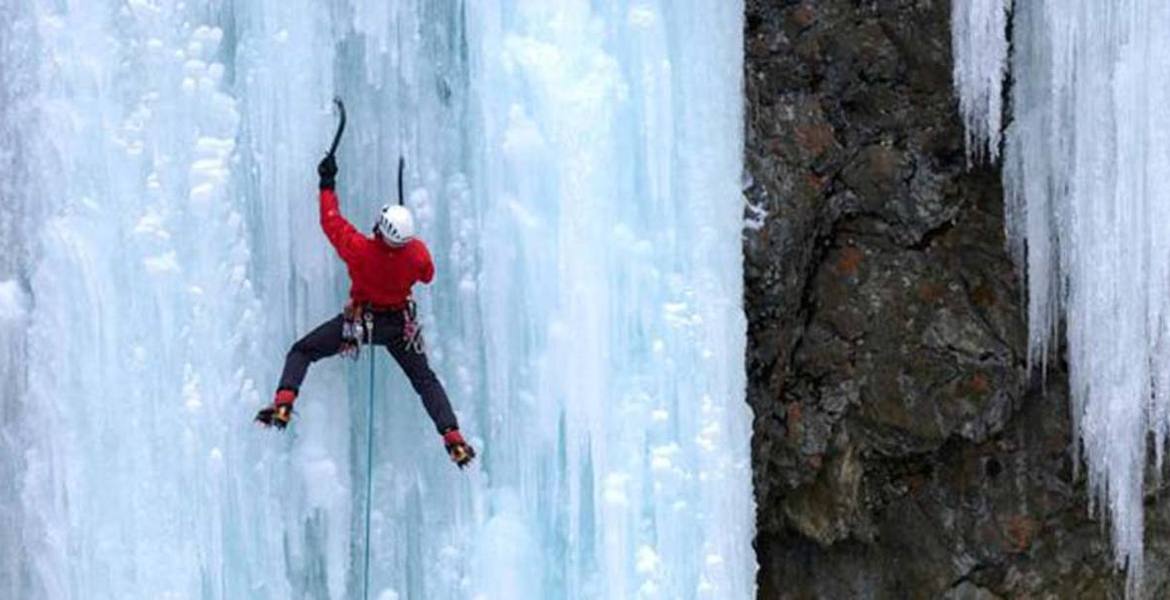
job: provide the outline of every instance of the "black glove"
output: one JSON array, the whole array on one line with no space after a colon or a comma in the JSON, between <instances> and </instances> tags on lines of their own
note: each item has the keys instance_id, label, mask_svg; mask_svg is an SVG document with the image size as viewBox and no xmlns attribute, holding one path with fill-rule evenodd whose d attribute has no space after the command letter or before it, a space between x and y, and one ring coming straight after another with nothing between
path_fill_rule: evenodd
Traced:
<instances>
[{"instance_id":1,"label":"black glove","mask_svg":"<svg viewBox=\"0 0 1170 600\"><path fill-rule=\"evenodd\" d=\"M317 170L320 178L319 189L326 189L333 190L335 186L335 179L338 169L334 156L331 154L325 157L318 165Z\"/></svg>"},{"instance_id":2,"label":"black glove","mask_svg":"<svg viewBox=\"0 0 1170 600\"><path fill-rule=\"evenodd\" d=\"M260 410L255 417L255 421L261 423L264 427L274 426L278 429L282 430L286 428L291 419L292 412L291 405L285 404L281 405L270 406Z\"/></svg>"},{"instance_id":3,"label":"black glove","mask_svg":"<svg viewBox=\"0 0 1170 600\"><path fill-rule=\"evenodd\" d=\"M443 440L447 451L452 461L461 469L470 464L476 455L474 448L463 439L458 429L449 429L443 435Z\"/></svg>"}]
</instances>

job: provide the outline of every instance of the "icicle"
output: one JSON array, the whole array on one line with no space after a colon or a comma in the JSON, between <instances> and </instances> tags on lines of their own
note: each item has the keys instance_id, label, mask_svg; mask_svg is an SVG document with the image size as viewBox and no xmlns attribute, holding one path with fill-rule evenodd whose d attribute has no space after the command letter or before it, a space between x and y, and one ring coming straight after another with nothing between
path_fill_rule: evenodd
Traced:
<instances>
[{"instance_id":1,"label":"icicle","mask_svg":"<svg viewBox=\"0 0 1170 600\"><path fill-rule=\"evenodd\" d=\"M1098 515L1110 523L1115 562L1127 572L1127 594L1140 593L1143 574L1144 489L1148 433L1156 439L1155 466L1161 469L1170 417L1170 355L1167 351L1170 309L1170 190L1162 183L1170 173L1170 94L1165 75L1170 69L1170 45L1163 33L1170 24L1170 8L1163 2L1136 0L1108 3L1047 0L1016 5L1012 26L1012 124L1005 136L1004 176L1008 232L1014 255L1027 276L1029 300L1029 356L1043 365L1059 321L1066 324L1072 418ZM1002 12L984 1L957 2L953 14L957 88L973 154L995 139L999 116L997 102L988 95L1002 77L1003 49L987 37L989 30L1002 31Z\"/></svg>"},{"instance_id":2,"label":"icicle","mask_svg":"<svg viewBox=\"0 0 1170 600\"><path fill-rule=\"evenodd\" d=\"M1006 67L1008 43L1006 26L1012 0L955 0L952 11L952 23L954 54L953 80L960 96L960 111L966 127L968 156L969 163L983 156L992 160L998 159L1002 124L1002 86Z\"/></svg>"}]
</instances>

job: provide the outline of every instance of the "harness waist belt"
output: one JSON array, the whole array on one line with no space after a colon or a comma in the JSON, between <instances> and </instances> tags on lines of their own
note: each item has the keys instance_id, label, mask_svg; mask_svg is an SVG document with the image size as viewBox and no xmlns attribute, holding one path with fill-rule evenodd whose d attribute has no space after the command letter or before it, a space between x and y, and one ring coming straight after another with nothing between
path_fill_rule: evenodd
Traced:
<instances>
[{"instance_id":1,"label":"harness waist belt","mask_svg":"<svg viewBox=\"0 0 1170 600\"><path fill-rule=\"evenodd\" d=\"M390 305L382 305L371 303L363 303L362 305L365 310L376 313L401 311L407 309L411 301L408 300L404 302Z\"/></svg>"}]
</instances>

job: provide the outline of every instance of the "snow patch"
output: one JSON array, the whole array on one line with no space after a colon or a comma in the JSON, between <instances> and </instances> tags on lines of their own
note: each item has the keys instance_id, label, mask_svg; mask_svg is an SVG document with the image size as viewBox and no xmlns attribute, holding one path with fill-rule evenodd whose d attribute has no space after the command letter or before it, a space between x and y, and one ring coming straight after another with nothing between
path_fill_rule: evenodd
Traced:
<instances>
[{"instance_id":1,"label":"snow patch","mask_svg":"<svg viewBox=\"0 0 1170 600\"><path fill-rule=\"evenodd\" d=\"M176 273L180 271L176 252L172 250L160 255L147 257L143 258L142 263L148 273L155 274Z\"/></svg>"},{"instance_id":2,"label":"snow patch","mask_svg":"<svg viewBox=\"0 0 1170 600\"><path fill-rule=\"evenodd\" d=\"M13 280L0 281L0 321L15 321L24 319L27 315L29 308L29 298L17 281Z\"/></svg>"}]
</instances>

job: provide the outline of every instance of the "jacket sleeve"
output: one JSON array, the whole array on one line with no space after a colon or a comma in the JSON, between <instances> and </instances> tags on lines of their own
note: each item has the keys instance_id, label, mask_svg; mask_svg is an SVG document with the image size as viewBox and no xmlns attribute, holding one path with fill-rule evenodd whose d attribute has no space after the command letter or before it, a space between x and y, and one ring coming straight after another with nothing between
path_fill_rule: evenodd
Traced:
<instances>
[{"instance_id":1,"label":"jacket sleeve","mask_svg":"<svg viewBox=\"0 0 1170 600\"><path fill-rule=\"evenodd\" d=\"M418 246L419 250L418 254L419 268L418 280L425 284L429 284L433 278L435 270L432 258L426 245L420 239Z\"/></svg>"},{"instance_id":2,"label":"jacket sleeve","mask_svg":"<svg viewBox=\"0 0 1170 600\"><path fill-rule=\"evenodd\" d=\"M328 239L344 262L348 263L358 256L360 245L364 240L364 236L340 214L339 201L334 191L330 189L321 189L320 194L320 220L322 229Z\"/></svg>"}]
</instances>

